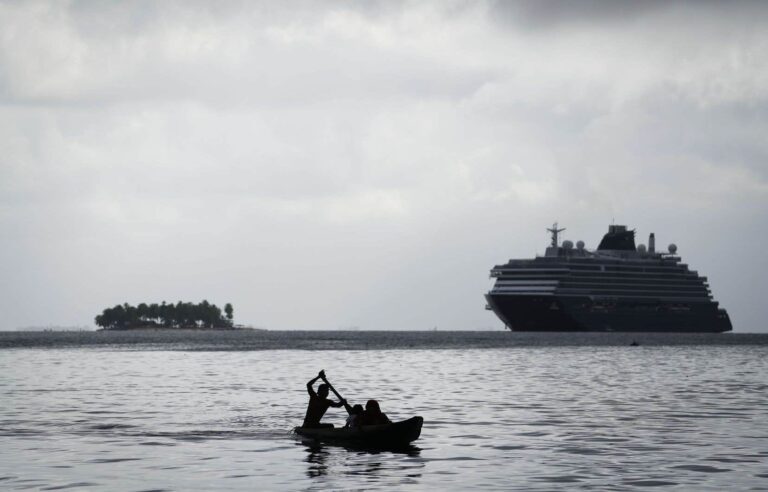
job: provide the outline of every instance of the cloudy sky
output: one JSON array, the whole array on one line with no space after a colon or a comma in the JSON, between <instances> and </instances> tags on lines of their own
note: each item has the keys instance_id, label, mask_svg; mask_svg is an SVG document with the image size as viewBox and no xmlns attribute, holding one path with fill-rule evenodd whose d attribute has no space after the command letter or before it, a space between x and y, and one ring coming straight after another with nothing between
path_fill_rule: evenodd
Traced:
<instances>
[{"instance_id":1,"label":"cloudy sky","mask_svg":"<svg viewBox=\"0 0 768 492\"><path fill-rule=\"evenodd\" d=\"M768 281L768 5L762 2L261 2L12 2L0 2L0 329L47 325L92 325L94 315L117 302L190 301L233 302L236 322L274 329L502 329L500 322L484 308L489 268L510 258L542 254L548 240L545 228L555 221L568 228L563 237L595 247L611 220L636 228L641 243L654 231L661 246L675 241L684 260L710 280L713 293L730 314L736 331L767 331L765 300Z\"/></svg>"}]
</instances>

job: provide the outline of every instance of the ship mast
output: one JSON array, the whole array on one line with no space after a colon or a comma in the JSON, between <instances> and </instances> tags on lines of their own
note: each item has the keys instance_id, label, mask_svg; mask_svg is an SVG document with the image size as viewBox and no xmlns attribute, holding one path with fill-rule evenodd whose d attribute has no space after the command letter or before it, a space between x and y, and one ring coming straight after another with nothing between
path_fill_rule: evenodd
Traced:
<instances>
[{"instance_id":1,"label":"ship mast","mask_svg":"<svg viewBox=\"0 0 768 492\"><path fill-rule=\"evenodd\" d=\"M566 228L562 228L558 229L558 225L556 221L551 228L547 228L547 232L548 230L552 235L552 241L551 246L555 248L559 247L558 246L558 234L563 231L567 229Z\"/></svg>"}]
</instances>

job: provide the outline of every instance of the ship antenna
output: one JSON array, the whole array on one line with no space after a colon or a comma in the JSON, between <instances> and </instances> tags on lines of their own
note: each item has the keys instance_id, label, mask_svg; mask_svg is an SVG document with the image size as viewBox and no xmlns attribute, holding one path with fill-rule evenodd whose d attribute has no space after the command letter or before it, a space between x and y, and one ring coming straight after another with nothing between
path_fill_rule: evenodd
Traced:
<instances>
[{"instance_id":1,"label":"ship antenna","mask_svg":"<svg viewBox=\"0 0 768 492\"><path fill-rule=\"evenodd\" d=\"M556 248L558 245L558 234L567 229L563 228L558 229L558 225L555 221L552 228L548 228L547 231L549 231L552 235L552 242L551 246Z\"/></svg>"}]
</instances>

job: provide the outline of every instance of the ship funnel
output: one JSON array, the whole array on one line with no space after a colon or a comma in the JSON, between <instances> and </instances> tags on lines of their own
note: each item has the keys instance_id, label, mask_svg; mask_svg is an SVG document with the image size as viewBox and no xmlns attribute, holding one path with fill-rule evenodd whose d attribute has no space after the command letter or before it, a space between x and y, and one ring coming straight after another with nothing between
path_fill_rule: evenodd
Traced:
<instances>
[{"instance_id":1,"label":"ship funnel","mask_svg":"<svg viewBox=\"0 0 768 492\"><path fill-rule=\"evenodd\" d=\"M654 233L650 233L649 237L648 246L648 252L651 253L655 253L655 235Z\"/></svg>"}]
</instances>

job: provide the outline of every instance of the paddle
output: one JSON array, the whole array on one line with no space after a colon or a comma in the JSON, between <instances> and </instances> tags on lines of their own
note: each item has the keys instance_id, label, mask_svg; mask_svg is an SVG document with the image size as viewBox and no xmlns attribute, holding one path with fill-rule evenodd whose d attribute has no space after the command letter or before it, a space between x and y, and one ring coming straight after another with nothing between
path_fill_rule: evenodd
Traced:
<instances>
[{"instance_id":1,"label":"paddle","mask_svg":"<svg viewBox=\"0 0 768 492\"><path fill-rule=\"evenodd\" d=\"M322 379L324 382L340 401L342 401L346 403L346 401L337 391L330 382L326 379L324 371L325 370L321 371L322 375Z\"/></svg>"}]
</instances>

